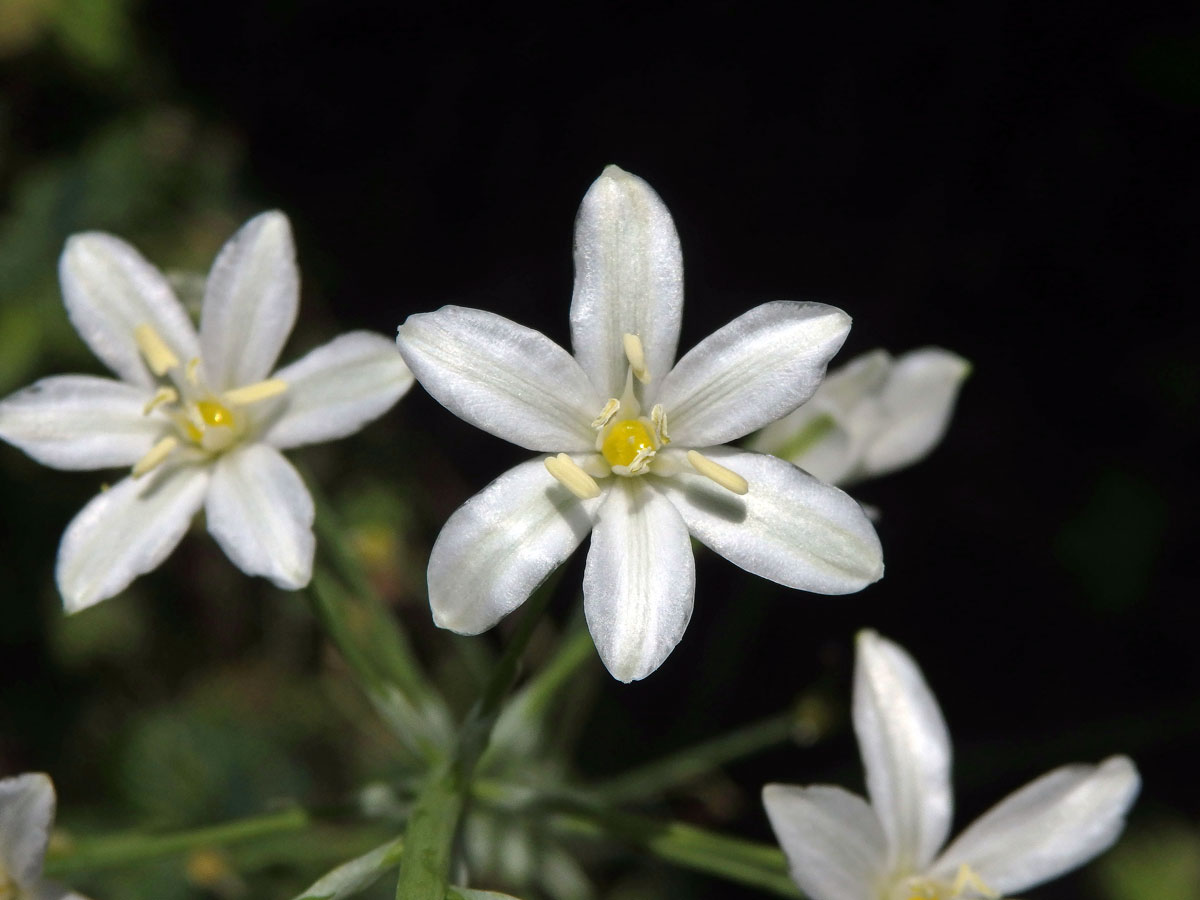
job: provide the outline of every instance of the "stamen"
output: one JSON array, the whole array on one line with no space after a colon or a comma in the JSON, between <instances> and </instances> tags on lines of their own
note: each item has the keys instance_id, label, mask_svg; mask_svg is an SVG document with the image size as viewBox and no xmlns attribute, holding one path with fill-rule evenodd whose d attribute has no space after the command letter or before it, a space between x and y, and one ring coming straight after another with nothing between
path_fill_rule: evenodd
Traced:
<instances>
[{"instance_id":1,"label":"stamen","mask_svg":"<svg viewBox=\"0 0 1200 900\"><path fill-rule=\"evenodd\" d=\"M634 458L629 464L627 468L632 475L640 474L649 464L656 454L655 449L648 447L642 447L638 451Z\"/></svg>"},{"instance_id":2,"label":"stamen","mask_svg":"<svg viewBox=\"0 0 1200 900\"><path fill-rule=\"evenodd\" d=\"M634 334L627 333L622 336L623 347L631 368L638 380L644 384L651 382L651 374L647 369L643 345L639 337Z\"/></svg>"},{"instance_id":3,"label":"stamen","mask_svg":"<svg viewBox=\"0 0 1200 900\"><path fill-rule=\"evenodd\" d=\"M952 897L962 897L965 891L969 889L980 894L989 900L997 900L1001 896L986 884L967 864L963 863L959 867L952 888Z\"/></svg>"},{"instance_id":4,"label":"stamen","mask_svg":"<svg viewBox=\"0 0 1200 900\"><path fill-rule=\"evenodd\" d=\"M568 456L563 452L554 457L545 458L545 466L552 476L561 483L576 496L581 499L593 499L600 496L601 491L595 480Z\"/></svg>"},{"instance_id":5,"label":"stamen","mask_svg":"<svg viewBox=\"0 0 1200 900\"><path fill-rule=\"evenodd\" d=\"M697 472L706 477L735 494L744 495L748 492L748 483L742 476L706 457L694 450L688 450L687 455L688 461Z\"/></svg>"},{"instance_id":6,"label":"stamen","mask_svg":"<svg viewBox=\"0 0 1200 900\"><path fill-rule=\"evenodd\" d=\"M157 376L161 376L179 364L178 358L154 328L148 324L141 324L134 329L134 340L152 372Z\"/></svg>"},{"instance_id":7,"label":"stamen","mask_svg":"<svg viewBox=\"0 0 1200 900\"><path fill-rule=\"evenodd\" d=\"M155 409L161 405L175 403L179 398L178 393L173 389L165 386L159 388L151 399L143 408L143 415L148 415Z\"/></svg>"},{"instance_id":8,"label":"stamen","mask_svg":"<svg viewBox=\"0 0 1200 900\"><path fill-rule=\"evenodd\" d=\"M288 388L287 382L277 378L273 378L226 391L223 396L226 401L232 405L248 405L284 393Z\"/></svg>"},{"instance_id":9,"label":"stamen","mask_svg":"<svg viewBox=\"0 0 1200 900\"><path fill-rule=\"evenodd\" d=\"M615 398L610 398L606 403L599 415L591 422L591 428L598 430L603 429L615 416L619 412L621 404L619 400Z\"/></svg>"},{"instance_id":10,"label":"stamen","mask_svg":"<svg viewBox=\"0 0 1200 900\"><path fill-rule=\"evenodd\" d=\"M195 357L188 361L185 371L185 376L187 381L193 386L197 386L199 382L198 373L198 369L201 362L200 357Z\"/></svg>"},{"instance_id":11,"label":"stamen","mask_svg":"<svg viewBox=\"0 0 1200 900\"><path fill-rule=\"evenodd\" d=\"M654 427L657 440L660 445L668 444L671 440L667 428L667 419L665 411L662 404L656 404L651 411L651 420Z\"/></svg>"},{"instance_id":12,"label":"stamen","mask_svg":"<svg viewBox=\"0 0 1200 900\"><path fill-rule=\"evenodd\" d=\"M139 478L163 463L171 453L178 445L178 438L168 436L163 438L157 443L133 467L132 474L134 478Z\"/></svg>"}]
</instances>

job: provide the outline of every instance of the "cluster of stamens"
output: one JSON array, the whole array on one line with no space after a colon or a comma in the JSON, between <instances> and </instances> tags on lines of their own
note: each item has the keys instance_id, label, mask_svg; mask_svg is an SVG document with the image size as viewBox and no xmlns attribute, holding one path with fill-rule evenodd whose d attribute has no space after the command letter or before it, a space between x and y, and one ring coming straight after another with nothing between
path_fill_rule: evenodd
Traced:
<instances>
[{"instance_id":1,"label":"cluster of stamens","mask_svg":"<svg viewBox=\"0 0 1200 900\"><path fill-rule=\"evenodd\" d=\"M610 398L590 424L597 433L595 446L598 456L579 463L564 453L546 459L545 466L554 477L581 499L590 499L600 496L601 490L595 479L611 476L634 477L646 474L671 475L685 470L678 459L663 457L661 452L671 441L668 429L666 412L661 404L654 404L648 416L644 416L635 383L648 384L651 380L642 343L638 335L624 334L622 344L629 366L624 393L621 398ZM687 450L685 457L690 469L736 494L747 494L748 484L741 476L694 450Z\"/></svg>"},{"instance_id":2,"label":"cluster of stamens","mask_svg":"<svg viewBox=\"0 0 1200 900\"><path fill-rule=\"evenodd\" d=\"M171 422L174 432L161 438L133 468L132 473L135 478L143 476L163 463L179 448L187 447L207 455L217 454L231 447L244 433L247 422L242 407L282 394L288 387L282 379L269 379L218 393L206 388L201 377L201 360L194 357L184 365L152 326L143 323L134 330L135 341L151 372L157 377L169 382L161 385L142 411L147 416L157 411Z\"/></svg>"},{"instance_id":3,"label":"cluster of stamens","mask_svg":"<svg viewBox=\"0 0 1200 900\"><path fill-rule=\"evenodd\" d=\"M886 900L1000 900L1000 895L989 887L974 870L965 864L960 864L953 883L949 884L918 876L903 879L886 896Z\"/></svg>"}]
</instances>

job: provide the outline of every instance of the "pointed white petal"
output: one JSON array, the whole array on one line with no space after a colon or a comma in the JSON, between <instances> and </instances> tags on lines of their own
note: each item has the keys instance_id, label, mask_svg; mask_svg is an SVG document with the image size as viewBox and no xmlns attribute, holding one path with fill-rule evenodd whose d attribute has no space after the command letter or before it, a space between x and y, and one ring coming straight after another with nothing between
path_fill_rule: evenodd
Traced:
<instances>
[{"instance_id":1,"label":"pointed white petal","mask_svg":"<svg viewBox=\"0 0 1200 900\"><path fill-rule=\"evenodd\" d=\"M696 447L720 444L743 436L791 412L811 396L821 382L829 359L837 352L849 332L851 318L837 308L817 303L779 301L759 305L716 331L685 355L664 380L656 398L668 412L671 437L682 445Z\"/></svg>"},{"instance_id":2,"label":"pointed white petal","mask_svg":"<svg viewBox=\"0 0 1200 900\"><path fill-rule=\"evenodd\" d=\"M306 586L311 578L315 546L313 533L314 509L312 498L301 477L279 451L264 444L249 444L226 453L215 464L206 506L207 528L233 563L248 574L265 576L281 589L296 590Z\"/></svg>"},{"instance_id":3,"label":"pointed white petal","mask_svg":"<svg viewBox=\"0 0 1200 900\"><path fill-rule=\"evenodd\" d=\"M356 432L388 410L413 385L413 377L398 352L394 342L381 335L360 331L342 335L275 373L273 377L286 381L288 388L268 413L261 440L280 449L333 440Z\"/></svg>"},{"instance_id":4,"label":"pointed white petal","mask_svg":"<svg viewBox=\"0 0 1200 900\"><path fill-rule=\"evenodd\" d=\"M968 362L955 354L936 348L928 348L906 354L898 359L880 393L879 402L886 426L866 445L863 463L864 476L881 475L912 464L930 453L946 432L960 387L971 369Z\"/></svg>"},{"instance_id":5,"label":"pointed white petal","mask_svg":"<svg viewBox=\"0 0 1200 900\"><path fill-rule=\"evenodd\" d=\"M1078 867L1111 846L1124 828L1124 818L1139 790L1141 780L1131 760L1117 755L1097 765L1068 765L1050 772L1012 794L976 821L942 853L932 871L933 876L951 879L961 863L969 865L989 887L1005 896L1022 891Z\"/></svg>"},{"instance_id":6,"label":"pointed white petal","mask_svg":"<svg viewBox=\"0 0 1200 900\"><path fill-rule=\"evenodd\" d=\"M126 242L107 234L90 232L75 235L68 239L59 263L59 274L67 312L76 329L98 357L125 381L148 386L154 385L154 379L145 364L134 337L135 330L141 325L150 325L182 361L197 356L199 346L193 325L163 275Z\"/></svg>"},{"instance_id":7,"label":"pointed white petal","mask_svg":"<svg viewBox=\"0 0 1200 900\"><path fill-rule=\"evenodd\" d=\"M397 343L403 358L424 388L448 410L479 428L527 449L548 452L584 452L594 450L595 434L589 424L605 405L571 355L540 333L489 312L447 305L436 312L412 315L398 330Z\"/></svg>"},{"instance_id":8,"label":"pointed white petal","mask_svg":"<svg viewBox=\"0 0 1200 900\"><path fill-rule=\"evenodd\" d=\"M9 872L19 887L27 889L36 884L40 878L46 849L55 809L55 795L53 785L49 777L40 773L32 773L0 779L0 873Z\"/></svg>"},{"instance_id":9,"label":"pointed white petal","mask_svg":"<svg viewBox=\"0 0 1200 900\"><path fill-rule=\"evenodd\" d=\"M628 365L622 343L623 334L636 334L641 340L652 380L664 378L674 359L679 335L683 298L683 273L680 246L671 216L659 197L645 181L610 164L589 189L582 202L576 221L574 258L576 273L570 316L573 347L576 358L604 398L622 396Z\"/></svg>"},{"instance_id":10,"label":"pointed white petal","mask_svg":"<svg viewBox=\"0 0 1200 900\"><path fill-rule=\"evenodd\" d=\"M65 531L59 548L56 567L56 579L67 613L74 613L119 593L137 577L156 568L179 543L203 501L208 482L208 469L202 466L183 465L172 468L163 467L139 479L128 477L94 497L73 520Z\"/></svg>"},{"instance_id":11,"label":"pointed white petal","mask_svg":"<svg viewBox=\"0 0 1200 900\"><path fill-rule=\"evenodd\" d=\"M476 634L488 629L526 600L531 592L572 553L591 530L595 512L603 498L580 500L551 476L540 458L518 465L498 478L456 510L442 529L431 552L428 570L429 596L435 624L463 634Z\"/></svg>"},{"instance_id":12,"label":"pointed white petal","mask_svg":"<svg viewBox=\"0 0 1200 900\"><path fill-rule=\"evenodd\" d=\"M692 613L695 585L695 565L686 527L672 503L642 479L615 477L606 501L600 509L586 563L583 588L586 620L602 660L614 678L624 682L639 680L656 671L682 637Z\"/></svg>"},{"instance_id":13,"label":"pointed white petal","mask_svg":"<svg viewBox=\"0 0 1200 900\"><path fill-rule=\"evenodd\" d=\"M157 415L143 415L144 406L153 394L146 388L106 378L78 375L48 377L0 401L0 438L18 447L40 463L54 468L84 470L131 466L146 453L169 425Z\"/></svg>"},{"instance_id":14,"label":"pointed white petal","mask_svg":"<svg viewBox=\"0 0 1200 900\"><path fill-rule=\"evenodd\" d=\"M884 871L887 851L884 835L875 814L863 798L833 786L800 787L769 783L763 790L763 801L774 832L787 858L792 878L804 893L814 900L870 900Z\"/></svg>"},{"instance_id":15,"label":"pointed white petal","mask_svg":"<svg viewBox=\"0 0 1200 900\"><path fill-rule=\"evenodd\" d=\"M866 775L868 794L888 840L891 871L920 871L926 867L946 838L953 813L950 780L951 750L948 732L940 710L916 663L900 646L867 629L858 634L852 713Z\"/></svg>"},{"instance_id":16,"label":"pointed white petal","mask_svg":"<svg viewBox=\"0 0 1200 900\"><path fill-rule=\"evenodd\" d=\"M826 594L852 593L879 579L883 574L882 550L872 525L857 503L837 488L824 484L786 462L761 454L718 447L702 450L705 455L746 479L750 488L745 496L737 496L698 474L685 473L659 480L658 485L676 506L694 537L739 567L785 586Z\"/></svg>"},{"instance_id":17,"label":"pointed white petal","mask_svg":"<svg viewBox=\"0 0 1200 900\"><path fill-rule=\"evenodd\" d=\"M270 373L295 321L299 300L299 276L289 221L282 212L269 211L252 218L224 245L217 257L207 279L201 317L200 339L203 350L204 370L212 388L223 390L260 381Z\"/></svg>"}]
</instances>

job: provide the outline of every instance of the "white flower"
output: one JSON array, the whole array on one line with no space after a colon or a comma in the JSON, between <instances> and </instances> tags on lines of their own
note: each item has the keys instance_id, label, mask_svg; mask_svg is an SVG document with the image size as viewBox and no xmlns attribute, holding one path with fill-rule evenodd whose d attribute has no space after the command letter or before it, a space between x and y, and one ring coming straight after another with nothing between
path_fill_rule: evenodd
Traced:
<instances>
[{"instance_id":1,"label":"white flower","mask_svg":"<svg viewBox=\"0 0 1200 900\"><path fill-rule=\"evenodd\" d=\"M42 880L43 863L55 811L55 792L50 778L43 774L35 773L0 779L0 900L86 900L82 896Z\"/></svg>"},{"instance_id":2,"label":"white flower","mask_svg":"<svg viewBox=\"0 0 1200 900\"><path fill-rule=\"evenodd\" d=\"M935 347L912 351L895 359L882 348L858 357L828 375L811 399L796 411L764 428L747 443L751 449L785 458L816 477L833 484L845 485L912 465L930 453L945 434L960 387L970 371L970 363L955 354Z\"/></svg>"},{"instance_id":3,"label":"white flower","mask_svg":"<svg viewBox=\"0 0 1200 900\"><path fill-rule=\"evenodd\" d=\"M835 308L815 303L775 302L757 307L715 332L673 366L682 310L682 260L672 218L656 194L640 179L611 165L587 192L576 221L576 278L570 318L575 357L542 335L489 312L455 307L410 317L399 330L398 347L419 381L443 405L472 424L527 449L558 454L534 459L507 472L453 513L434 546L429 563L430 600L436 624L467 635L487 630L521 603L592 532L584 577L585 614L599 653L611 674L625 682L653 673L680 639L691 614L696 575L688 533L737 565L786 586L830 594L854 592L882 576L881 546L868 519L851 497L772 457L721 446L785 414L810 397L849 329L850 318Z\"/></svg>"},{"instance_id":4,"label":"white flower","mask_svg":"<svg viewBox=\"0 0 1200 900\"><path fill-rule=\"evenodd\" d=\"M48 377L0 402L0 436L43 464L67 470L132 466L132 474L94 498L66 528L59 550L56 576L68 613L114 596L138 576L157 567L181 540L196 512L205 507L208 529L233 562L249 574L262 575L287 590L301 588L310 580L314 549L312 499L297 472L279 450L347 436L386 411L412 385L412 377L387 338L365 332L346 333L273 374L269 374L298 314L299 280L289 222L281 212L266 212L247 222L219 253L207 280L198 333L161 273L128 244L108 234L86 233L70 237L60 260L59 273L68 314L86 343L122 380L79 375Z\"/></svg>"},{"instance_id":5,"label":"white flower","mask_svg":"<svg viewBox=\"0 0 1200 900\"><path fill-rule=\"evenodd\" d=\"M768 816L787 857L794 880L814 900L950 900L954 898L995 898L1021 891L1078 867L1110 846L1119 835L1141 781L1130 759L1116 755L1097 765L1069 765L1054 770L1018 790L981 817L939 854L948 835L952 812L949 736L938 705L915 663L902 648L867 630L858 637L852 716L864 763L869 801L835 786L765 786L763 795Z\"/></svg>"}]
</instances>

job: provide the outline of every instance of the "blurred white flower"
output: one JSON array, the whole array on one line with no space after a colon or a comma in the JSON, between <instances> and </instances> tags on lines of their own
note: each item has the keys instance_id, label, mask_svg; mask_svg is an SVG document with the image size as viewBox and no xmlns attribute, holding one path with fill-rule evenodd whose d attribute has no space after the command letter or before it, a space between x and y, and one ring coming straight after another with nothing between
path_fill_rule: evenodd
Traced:
<instances>
[{"instance_id":1,"label":"blurred white flower","mask_svg":"<svg viewBox=\"0 0 1200 900\"><path fill-rule=\"evenodd\" d=\"M345 334L273 374L269 374L298 314L299 280L289 222L281 212L266 212L248 221L220 252L206 281L199 334L162 274L128 244L111 235L87 232L69 238L58 269L70 320L90 347L122 380L81 375L51 376L0 401L0 436L46 466L81 470L132 466L132 474L94 498L67 527L59 549L56 576L67 612L75 612L112 596L161 563L180 541L196 512L205 507L208 529L236 566L287 589L300 589L310 580L314 549L312 499L297 472L279 450L347 436L388 410L413 382L390 340L364 331Z\"/></svg>"},{"instance_id":2,"label":"blurred white flower","mask_svg":"<svg viewBox=\"0 0 1200 900\"><path fill-rule=\"evenodd\" d=\"M970 363L955 354L938 348L923 348L895 358L881 348L858 357L828 375L811 399L791 414L771 424L750 439L749 448L789 460L821 480L834 484L846 485L912 465L930 453L946 433L960 387L970 371Z\"/></svg>"},{"instance_id":3,"label":"blurred white flower","mask_svg":"<svg viewBox=\"0 0 1200 900\"><path fill-rule=\"evenodd\" d=\"M981 817L939 854L947 837L952 815L950 738L938 706L914 661L901 647L867 630L858 636L853 702L853 721L863 759L870 802L838 787L766 785L763 795L768 816L787 857L794 881L812 900L952 900L956 898L996 898L1029 888L1076 868L1109 847L1119 835L1141 782L1131 760L1116 755L1097 765L1074 764L1056 769L1018 790Z\"/></svg>"},{"instance_id":4,"label":"blurred white flower","mask_svg":"<svg viewBox=\"0 0 1200 900\"><path fill-rule=\"evenodd\" d=\"M576 280L570 315L574 357L543 335L489 312L455 307L410 317L399 330L398 347L419 381L445 408L482 429L532 451L557 453L516 466L463 505L445 525L432 551L429 567L430 600L436 624L461 633L479 634L511 611L592 532L584 577L585 616L601 657L614 677L627 682L653 673L679 641L692 612L696 572L688 533L742 568L787 586L830 594L854 592L882 576L881 548L870 522L851 498L777 458L722 446L789 412L812 395L850 326L849 316L831 306L781 301L759 306L720 329L674 364L682 310L682 263L677 234L667 208L644 181L611 165L586 193L575 225Z\"/></svg>"},{"instance_id":5,"label":"blurred white flower","mask_svg":"<svg viewBox=\"0 0 1200 900\"><path fill-rule=\"evenodd\" d=\"M55 792L50 778L44 774L33 773L0 779L0 900L86 900L80 895L42 880L43 863L55 811Z\"/></svg>"}]
</instances>

